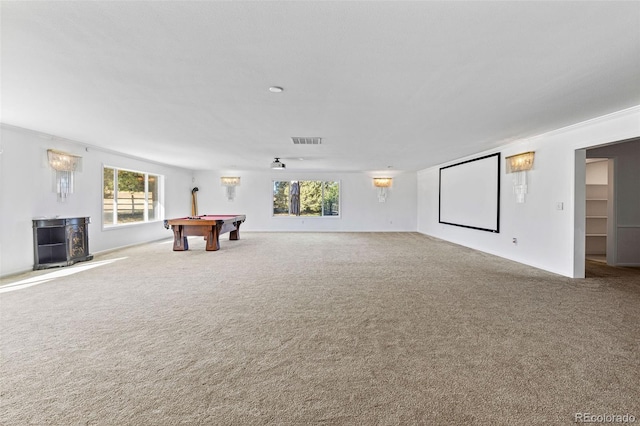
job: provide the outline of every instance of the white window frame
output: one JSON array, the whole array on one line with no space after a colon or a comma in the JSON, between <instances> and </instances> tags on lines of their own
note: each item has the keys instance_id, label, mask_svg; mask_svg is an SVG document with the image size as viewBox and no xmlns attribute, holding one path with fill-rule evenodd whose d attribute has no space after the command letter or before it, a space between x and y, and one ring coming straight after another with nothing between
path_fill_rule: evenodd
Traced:
<instances>
[{"instance_id":1,"label":"white window frame","mask_svg":"<svg viewBox=\"0 0 640 426\"><path fill-rule=\"evenodd\" d=\"M101 206L102 229L113 229L150 223L161 222L164 220L164 176L159 174L119 167L103 164L101 178L102 183ZM126 223L118 223L118 183L117 179L119 171L125 171L140 174L144 176L143 220ZM104 190L105 186L104 175L105 169L112 169L114 172L114 192L112 221L109 223L105 222L104 197ZM149 178L151 175L157 179L157 214L155 219L149 221Z\"/></svg>"}]
</instances>

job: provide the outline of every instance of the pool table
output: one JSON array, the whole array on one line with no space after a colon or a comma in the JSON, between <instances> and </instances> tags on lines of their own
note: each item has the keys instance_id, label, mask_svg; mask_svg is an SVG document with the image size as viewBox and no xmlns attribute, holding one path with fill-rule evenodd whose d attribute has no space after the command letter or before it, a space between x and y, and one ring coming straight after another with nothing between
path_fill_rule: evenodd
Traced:
<instances>
[{"instance_id":1,"label":"pool table","mask_svg":"<svg viewBox=\"0 0 640 426\"><path fill-rule=\"evenodd\" d=\"M206 241L206 251L216 251L220 249L219 236L227 232L230 233L230 240L239 240L239 227L246 219L246 215L202 215L198 216L186 217L165 220L164 225L166 229L172 228L174 235L173 251L184 251L189 249L188 244L187 236L204 236Z\"/></svg>"}]
</instances>

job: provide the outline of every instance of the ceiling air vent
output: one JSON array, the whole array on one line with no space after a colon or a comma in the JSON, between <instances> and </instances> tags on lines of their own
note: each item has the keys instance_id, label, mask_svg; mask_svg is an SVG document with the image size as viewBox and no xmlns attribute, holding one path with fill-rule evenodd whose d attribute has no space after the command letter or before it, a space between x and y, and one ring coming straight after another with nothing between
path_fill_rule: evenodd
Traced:
<instances>
[{"instance_id":1,"label":"ceiling air vent","mask_svg":"<svg viewBox=\"0 0 640 426\"><path fill-rule=\"evenodd\" d=\"M291 138L294 144L309 145L318 145L322 143L322 138L320 137L293 137Z\"/></svg>"}]
</instances>

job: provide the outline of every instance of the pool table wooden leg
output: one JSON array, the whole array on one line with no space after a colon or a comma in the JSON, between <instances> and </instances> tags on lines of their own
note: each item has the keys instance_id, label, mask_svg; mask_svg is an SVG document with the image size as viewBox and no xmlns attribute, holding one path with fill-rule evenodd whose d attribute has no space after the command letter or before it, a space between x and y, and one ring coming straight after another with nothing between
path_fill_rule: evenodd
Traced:
<instances>
[{"instance_id":1,"label":"pool table wooden leg","mask_svg":"<svg viewBox=\"0 0 640 426\"><path fill-rule=\"evenodd\" d=\"M229 239L232 240L238 240L240 239L239 235L239 231L240 225L242 222L236 222L235 224L234 222L235 230L231 231L230 230L230 235Z\"/></svg>"},{"instance_id":2,"label":"pool table wooden leg","mask_svg":"<svg viewBox=\"0 0 640 426\"><path fill-rule=\"evenodd\" d=\"M206 251L216 251L220 249L219 238L219 227L216 225L214 225L209 228L209 231L205 237L206 241Z\"/></svg>"},{"instance_id":3,"label":"pool table wooden leg","mask_svg":"<svg viewBox=\"0 0 640 426\"><path fill-rule=\"evenodd\" d=\"M172 226L174 234L174 238L173 251L184 251L189 249L187 237L183 233L183 226L179 225Z\"/></svg>"}]
</instances>

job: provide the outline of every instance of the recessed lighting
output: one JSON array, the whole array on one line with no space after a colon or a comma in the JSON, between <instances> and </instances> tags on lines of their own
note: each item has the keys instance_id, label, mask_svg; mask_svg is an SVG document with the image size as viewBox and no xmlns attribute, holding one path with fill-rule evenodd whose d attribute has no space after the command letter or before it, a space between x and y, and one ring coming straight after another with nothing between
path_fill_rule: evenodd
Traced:
<instances>
[{"instance_id":1,"label":"recessed lighting","mask_svg":"<svg viewBox=\"0 0 640 426\"><path fill-rule=\"evenodd\" d=\"M282 87L276 86L271 86L270 88L269 86L269 91L274 93L278 93L283 92L284 89Z\"/></svg>"}]
</instances>

